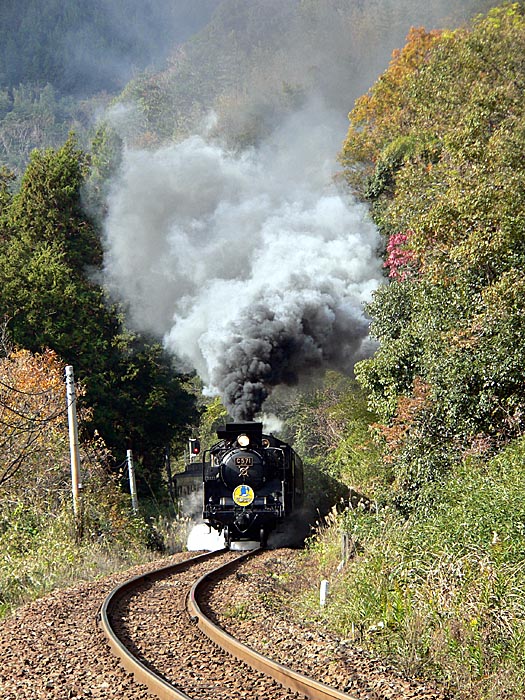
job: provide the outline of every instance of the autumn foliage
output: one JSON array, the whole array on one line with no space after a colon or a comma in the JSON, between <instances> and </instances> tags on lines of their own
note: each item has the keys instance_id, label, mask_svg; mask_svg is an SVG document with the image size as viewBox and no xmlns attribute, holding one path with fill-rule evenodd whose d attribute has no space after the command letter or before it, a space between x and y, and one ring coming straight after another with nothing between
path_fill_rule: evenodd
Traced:
<instances>
[{"instance_id":1,"label":"autumn foliage","mask_svg":"<svg viewBox=\"0 0 525 700\"><path fill-rule=\"evenodd\" d=\"M41 479L46 472L55 472L67 445L67 419L63 373L63 365L54 351L48 350L40 354L33 354L26 350L17 350L8 353L0 359L0 420L2 427L0 442L0 488L5 488L11 480L28 481L28 471L35 477ZM53 452L57 447L60 453Z\"/></svg>"},{"instance_id":2,"label":"autumn foliage","mask_svg":"<svg viewBox=\"0 0 525 700\"><path fill-rule=\"evenodd\" d=\"M385 265L390 283L377 291L368 309L379 348L373 358L357 365L356 373L381 421L389 460L396 466L399 479L411 491L410 501L425 482L437 482L464 457L472 454L489 456L525 433L525 326L521 293L525 255L523 231L525 226L525 112L523 100L525 35L525 11L523 3L506 3L458 30L437 32L414 29L408 35L405 47L394 55L388 68L350 113L350 125L341 155L347 179L363 199L368 200L385 241ZM431 401L424 407L425 425L422 429L420 407L422 386Z\"/></svg>"},{"instance_id":3,"label":"autumn foliage","mask_svg":"<svg viewBox=\"0 0 525 700\"><path fill-rule=\"evenodd\" d=\"M429 51L438 39L441 33L437 31L428 32L421 28L411 28L405 46L400 50L394 51L388 70L384 72L370 90L356 101L355 105L349 116L350 125L341 155L341 162L349 168L357 162L376 162L380 151L393 137L405 132L412 107L412 102L408 85L427 58Z\"/></svg>"},{"instance_id":4,"label":"autumn foliage","mask_svg":"<svg viewBox=\"0 0 525 700\"><path fill-rule=\"evenodd\" d=\"M407 245L410 236L412 232L408 232L392 234L389 238L386 249L387 256L383 266L388 269L388 274L390 278L401 281L405 280L410 274L415 262L415 254Z\"/></svg>"},{"instance_id":5,"label":"autumn foliage","mask_svg":"<svg viewBox=\"0 0 525 700\"><path fill-rule=\"evenodd\" d=\"M385 454L384 458L387 463L392 463L403 448L406 440L414 426L414 422L420 417L424 409L428 407L430 387L420 377L416 377L412 393L410 396L400 396L398 399L397 410L390 424L375 423L371 426L381 437L384 442L385 448Z\"/></svg>"}]
</instances>

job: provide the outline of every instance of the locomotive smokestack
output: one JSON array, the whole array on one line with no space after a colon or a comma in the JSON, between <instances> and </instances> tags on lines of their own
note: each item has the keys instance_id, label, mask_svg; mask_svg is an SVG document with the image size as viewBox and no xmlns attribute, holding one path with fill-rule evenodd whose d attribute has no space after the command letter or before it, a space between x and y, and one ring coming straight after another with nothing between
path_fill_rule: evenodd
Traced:
<instances>
[{"instance_id":1,"label":"locomotive smokestack","mask_svg":"<svg viewBox=\"0 0 525 700\"><path fill-rule=\"evenodd\" d=\"M109 288L127 304L131 325L163 337L165 344L187 368L196 368L210 393L220 394L235 420L253 420L275 385L292 385L317 369L332 368L348 372L364 354L369 328L362 308L382 279L381 263L375 253L380 239L364 208L332 187L333 159L345 129L344 121L334 126L330 114L313 106L294 117L258 149L235 155L199 136L156 151L129 151L125 153L119 181L114 184L106 226L105 269Z\"/></svg>"}]
</instances>

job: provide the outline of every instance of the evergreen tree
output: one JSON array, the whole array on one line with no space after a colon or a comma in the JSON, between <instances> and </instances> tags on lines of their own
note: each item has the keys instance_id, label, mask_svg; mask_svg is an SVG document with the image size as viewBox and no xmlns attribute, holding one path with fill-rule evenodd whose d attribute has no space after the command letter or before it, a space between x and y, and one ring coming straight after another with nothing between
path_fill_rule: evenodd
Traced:
<instances>
[{"instance_id":1,"label":"evergreen tree","mask_svg":"<svg viewBox=\"0 0 525 700\"><path fill-rule=\"evenodd\" d=\"M0 246L0 280L3 292L0 302L0 314L7 319L15 343L34 352L50 347L75 368L75 374L86 386L86 403L94 409L88 429L98 430L119 459L130 447L138 454L151 474L161 468L163 449L174 439L182 439L194 416L194 403L159 346L132 336L122 329L118 309L110 305L103 290L94 279L102 261L102 250L95 226L82 208L81 193L88 170L86 158L71 136L61 149L34 153L22 181L20 191L10 199L4 187L0 202L5 203L0 221L3 234Z\"/></svg>"}]
</instances>

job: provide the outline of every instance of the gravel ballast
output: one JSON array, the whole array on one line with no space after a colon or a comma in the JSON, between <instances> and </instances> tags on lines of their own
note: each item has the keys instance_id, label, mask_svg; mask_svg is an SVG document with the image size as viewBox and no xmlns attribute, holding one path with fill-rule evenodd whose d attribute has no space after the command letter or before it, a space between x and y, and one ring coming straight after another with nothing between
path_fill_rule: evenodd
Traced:
<instances>
[{"instance_id":1,"label":"gravel ballast","mask_svg":"<svg viewBox=\"0 0 525 700\"><path fill-rule=\"evenodd\" d=\"M98 610L109 592L119 583L130 577L194 555L183 553L100 580L76 585L65 590L58 590L41 599L25 605L0 622L0 699L7 700L99 699L142 700L151 697L145 688L137 684L110 653L105 639L96 622ZM444 700L445 696L437 687L407 679L347 640L339 640L317 625L303 625L294 620L285 604L268 606L268 601L276 600L268 589L273 578L268 573L298 566L298 553L292 550L275 550L262 553L231 577L215 584L210 591L210 608L218 623L239 639L281 663L343 690L361 700Z\"/></svg>"}]
</instances>

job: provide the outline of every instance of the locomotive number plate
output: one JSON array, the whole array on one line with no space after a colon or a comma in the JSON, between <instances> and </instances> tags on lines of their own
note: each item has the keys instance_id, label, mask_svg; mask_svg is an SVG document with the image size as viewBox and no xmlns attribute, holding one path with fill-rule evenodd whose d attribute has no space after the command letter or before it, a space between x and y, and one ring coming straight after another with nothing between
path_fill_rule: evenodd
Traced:
<instances>
[{"instance_id":1,"label":"locomotive number plate","mask_svg":"<svg viewBox=\"0 0 525 700\"><path fill-rule=\"evenodd\" d=\"M239 457L235 457L235 462L236 466L241 467L248 467L253 466L253 457L251 456L241 456Z\"/></svg>"}]
</instances>

